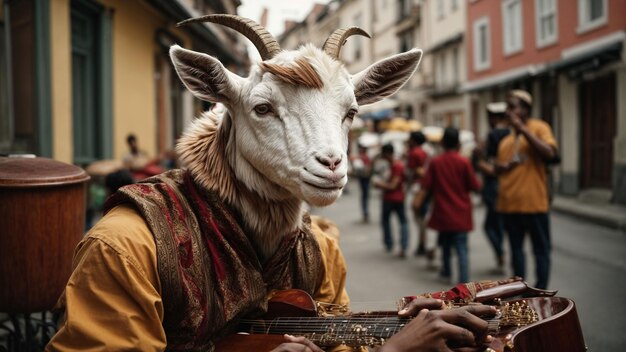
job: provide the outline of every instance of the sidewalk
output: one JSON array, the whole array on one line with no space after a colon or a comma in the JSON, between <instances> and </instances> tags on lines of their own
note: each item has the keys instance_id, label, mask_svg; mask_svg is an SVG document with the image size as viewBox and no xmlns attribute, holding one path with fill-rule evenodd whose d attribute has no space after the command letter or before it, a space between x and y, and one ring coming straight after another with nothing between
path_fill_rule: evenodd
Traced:
<instances>
[{"instance_id":1,"label":"sidewalk","mask_svg":"<svg viewBox=\"0 0 626 352\"><path fill-rule=\"evenodd\" d=\"M604 226L619 230L626 233L626 206L607 203L586 202L575 197L555 196L552 205L552 209L557 212L573 216L579 218Z\"/></svg>"}]
</instances>

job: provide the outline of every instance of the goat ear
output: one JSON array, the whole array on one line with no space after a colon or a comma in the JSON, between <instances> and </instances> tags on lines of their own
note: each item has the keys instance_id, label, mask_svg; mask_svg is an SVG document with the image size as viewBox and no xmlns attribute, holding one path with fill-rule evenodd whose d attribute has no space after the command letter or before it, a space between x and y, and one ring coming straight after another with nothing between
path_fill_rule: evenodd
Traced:
<instances>
[{"instance_id":1,"label":"goat ear","mask_svg":"<svg viewBox=\"0 0 626 352\"><path fill-rule=\"evenodd\" d=\"M177 45L173 45L170 49L170 56L178 75L186 87L199 99L215 103L218 102L227 104L235 99L238 91L239 82L243 79L227 70L218 60L208 55L189 50L184 49Z\"/></svg>"},{"instance_id":2,"label":"goat ear","mask_svg":"<svg viewBox=\"0 0 626 352\"><path fill-rule=\"evenodd\" d=\"M398 54L379 61L353 76L353 82L355 87L354 92L358 105L364 105L373 103L381 100L393 94L401 88L409 79L415 71L421 59L423 52L418 49L413 49L404 53Z\"/></svg>"}]
</instances>

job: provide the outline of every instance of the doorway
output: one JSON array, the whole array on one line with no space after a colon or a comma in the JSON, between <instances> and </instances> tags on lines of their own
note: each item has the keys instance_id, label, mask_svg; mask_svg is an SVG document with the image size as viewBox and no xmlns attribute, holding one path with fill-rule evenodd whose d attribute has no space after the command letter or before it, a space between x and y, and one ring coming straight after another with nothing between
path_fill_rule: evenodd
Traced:
<instances>
[{"instance_id":1,"label":"doorway","mask_svg":"<svg viewBox=\"0 0 626 352\"><path fill-rule=\"evenodd\" d=\"M581 188L612 188L613 158L613 144L616 133L616 75L612 73L583 83L580 90L582 119L582 171Z\"/></svg>"}]
</instances>

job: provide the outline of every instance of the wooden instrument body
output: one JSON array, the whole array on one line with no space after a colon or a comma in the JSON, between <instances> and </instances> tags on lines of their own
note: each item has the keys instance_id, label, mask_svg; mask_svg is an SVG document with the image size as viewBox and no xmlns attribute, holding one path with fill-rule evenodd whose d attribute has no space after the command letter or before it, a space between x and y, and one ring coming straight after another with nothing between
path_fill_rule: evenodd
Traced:
<instances>
[{"instance_id":1,"label":"wooden instrument body","mask_svg":"<svg viewBox=\"0 0 626 352\"><path fill-rule=\"evenodd\" d=\"M523 327L504 329L495 336L495 340L489 347L498 352L541 352L545 351L556 352L583 352L587 350L583 337L575 305L572 300L561 297L538 297L525 299L526 303L539 315L539 321Z\"/></svg>"},{"instance_id":2,"label":"wooden instrument body","mask_svg":"<svg viewBox=\"0 0 626 352\"><path fill-rule=\"evenodd\" d=\"M83 235L85 223L86 183L89 179L86 173L78 167L43 158L33 158L26 161L12 158L0 158L0 247L2 251L0 258L0 311L10 313L31 313L51 309L62 292L71 273L73 251Z\"/></svg>"},{"instance_id":3,"label":"wooden instrument body","mask_svg":"<svg viewBox=\"0 0 626 352\"><path fill-rule=\"evenodd\" d=\"M504 328L495 334L495 339L488 347L497 352L584 352L586 349L574 302L569 299L561 297L538 297L523 299L538 315L540 321L521 327ZM270 351L285 342L282 334L234 334L226 337L216 343L216 352ZM298 297L302 294L307 295L297 290L286 290L290 293L283 294L270 300L269 309L271 319L278 317L310 317L316 310L314 300ZM347 321L351 317L357 317L361 319L368 317L375 319L382 316L396 316L396 312L375 312L371 313L360 313L347 316ZM273 307L279 307L280 313L273 312ZM288 302L279 302L285 298ZM268 328L272 324L268 322Z\"/></svg>"}]
</instances>

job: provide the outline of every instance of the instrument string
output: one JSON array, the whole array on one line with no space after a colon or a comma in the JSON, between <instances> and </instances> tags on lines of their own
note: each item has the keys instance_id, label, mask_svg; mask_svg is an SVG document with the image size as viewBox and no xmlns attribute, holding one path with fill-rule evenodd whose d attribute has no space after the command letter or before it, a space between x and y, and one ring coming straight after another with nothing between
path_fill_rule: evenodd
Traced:
<instances>
[{"instance_id":1,"label":"instrument string","mask_svg":"<svg viewBox=\"0 0 626 352\"><path fill-rule=\"evenodd\" d=\"M319 318L311 317L279 318L271 320L246 319L242 320L242 324L247 327L246 331L252 333L274 334L285 333L331 333L338 335L349 335L355 332L362 336L390 336L396 333L404 327L412 318L390 317L333 317ZM490 332L498 331L500 327L500 318L487 319L489 333Z\"/></svg>"}]
</instances>

